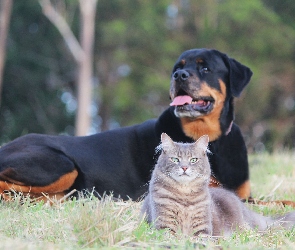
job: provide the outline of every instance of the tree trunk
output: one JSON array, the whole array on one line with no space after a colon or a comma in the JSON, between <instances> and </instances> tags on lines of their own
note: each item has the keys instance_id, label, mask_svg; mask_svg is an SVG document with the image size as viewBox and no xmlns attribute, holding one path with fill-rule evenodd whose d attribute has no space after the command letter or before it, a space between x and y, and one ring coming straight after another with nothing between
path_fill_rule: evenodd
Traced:
<instances>
[{"instance_id":1,"label":"tree trunk","mask_svg":"<svg viewBox=\"0 0 295 250\"><path fill-rule=\"evenodd\" d=\"M93 60L93 47L95 32L95 20L96 6L97 0L80 0L81 19L81 33L80 42L83 52L84 52L79 63L78 91L78 108L76 116L76 129L75 134L79 136L84 135L88 133L91 126L91 116L90 112L92 96L92 82Z\"/></svg>"},{"instance_id":2,"label":"tree trunk","mask_svg":"<svg viewBox=\"0 0 295 250\"><path fill-rule=\"evenodd\" d=\"M1 106L2 86L5 60L6 50L6 43L11 13L13 2L13 0L1 0L0 5L0 104Z\"/></svg>"},{"instance_id":3,"label":"tree trunk","mask_svg":"<svg viewBox=\"0 0 295 250\"><path fill-rule=\"evenodd\" d=\"M69 48L78 66L77 96L78 106L76 114L75 129L75 135L80 136L86 135L89 131L91 126L91 116L90 112L92 96L92 82L93 60L93 48L95 33L95 19L97 0L79 0L81 16L80 44L77 40L66 21L59 12L55 10L50 0L39 0L39 2L42 7L43 12L47 17L56 27L60 32Z\"/></svg>"}]
</instances>

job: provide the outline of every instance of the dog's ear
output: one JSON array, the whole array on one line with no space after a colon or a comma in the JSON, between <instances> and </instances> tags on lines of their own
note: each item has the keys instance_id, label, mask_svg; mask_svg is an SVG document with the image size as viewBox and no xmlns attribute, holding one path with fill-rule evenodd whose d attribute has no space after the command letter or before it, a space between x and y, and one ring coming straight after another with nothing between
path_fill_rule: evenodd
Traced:
<instances>
[{"instance_id":1,"label":"dog's ear","mask_svg":"<svg viewBox=\"0 0 295 250\"><path fill-rule=\"evenodd\" d=\"M229 78L231 91L233 96L235 97L239 97L244 88L249 82L253 73L252 72L249 68L243 65L234 59L230 58L226 56L227 58L227 62L229 70Z\"/></svg>"}]
</instances>

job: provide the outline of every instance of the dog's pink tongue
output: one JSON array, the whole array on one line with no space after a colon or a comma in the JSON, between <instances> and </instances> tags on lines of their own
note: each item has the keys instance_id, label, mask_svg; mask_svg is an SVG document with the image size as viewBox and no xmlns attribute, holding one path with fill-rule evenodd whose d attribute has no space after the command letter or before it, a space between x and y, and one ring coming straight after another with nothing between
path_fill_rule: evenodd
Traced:
<instances>
[{"instance_id":1,"label":"dog's pink tongue","mask_svg":"<svg viewBox=\"0 0 295 250\"><path fill-rule=\"evenodd\" d=\"M173 99L172 103L170 103L170 106L180 106L186 104L191 104L191 103L193 99L193 98L187 95L183 95L185 96L178 96Z\"/></svg>"}]
</instances>

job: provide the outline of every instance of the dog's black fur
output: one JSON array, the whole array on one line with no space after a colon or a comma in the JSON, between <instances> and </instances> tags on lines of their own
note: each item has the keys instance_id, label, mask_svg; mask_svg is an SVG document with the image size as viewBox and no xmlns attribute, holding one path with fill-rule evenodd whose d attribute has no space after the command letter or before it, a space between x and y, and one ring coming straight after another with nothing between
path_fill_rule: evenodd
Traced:
<instances>
[{"instance_id":1,"label":"dog's black fur","mask_svg":"<svg viewBox=\"0 0 295 250\"><path fill-rule=\"evenodd\" d=\"M146 190L155 161L155 148L159 144L161 133L166 132L174 141L189 142L197 139L198 135L194 136L194 130L190 135L189 127L184 131L183 119L188 119L189 123L197 121L209 121L203 127L214 125L209 148L210 152L210 162L215 178L226 188L236 191L248 182L249 176L246 146L238 126L232 123L234 118L233 107L233 97L238 96L250 80L252 73L250 69L216 50L197 49L184 52L177 61L172 73L170 95L172 99L180 95L189 95L195 100L203 100L201 105L181 105L169 107L157 120L150 120L134 126L122 128L84 137L54 136L31 134L19 138L7 144L0 149L0 193L5 191L7 184L16 184L9 188L18 187L17 191L21 191L23 187L39 187L35 190L50 190L52 194L60 192L67 193L74 189L92 191L94 187L96 193L101 195L105 192L110 192L125 199L129 197L137 200ZM61 177L73 172L77 171L77 175L68 178L64 186ZM45 189L49 186L55 187L52 183L58 183L58 189ZM218 104L215 95L222 99ZM251 190L246 190L247 196ZM209 138L211 132L208 130ZM201 94L209 92L205 95Z\"/></svg>"}]
</instances>

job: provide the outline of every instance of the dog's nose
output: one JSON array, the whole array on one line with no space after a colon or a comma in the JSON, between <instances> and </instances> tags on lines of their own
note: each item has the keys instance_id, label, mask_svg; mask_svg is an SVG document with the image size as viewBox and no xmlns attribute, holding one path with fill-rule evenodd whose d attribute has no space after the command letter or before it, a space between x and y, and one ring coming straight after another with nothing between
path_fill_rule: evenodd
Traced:
<instances>
[{"instance_id":1,"label":"dog's nose","mask_svg":"<svg viewBox=\"0 0 295 250\"><path fill-rule=\"evenodd\" d=\"M187 80L189 77L189 73L185 70L178 70L176 71L175 71L173 75L173 79L176 81L180 80L183 81Z\"/></svg>"}]
</instances>

